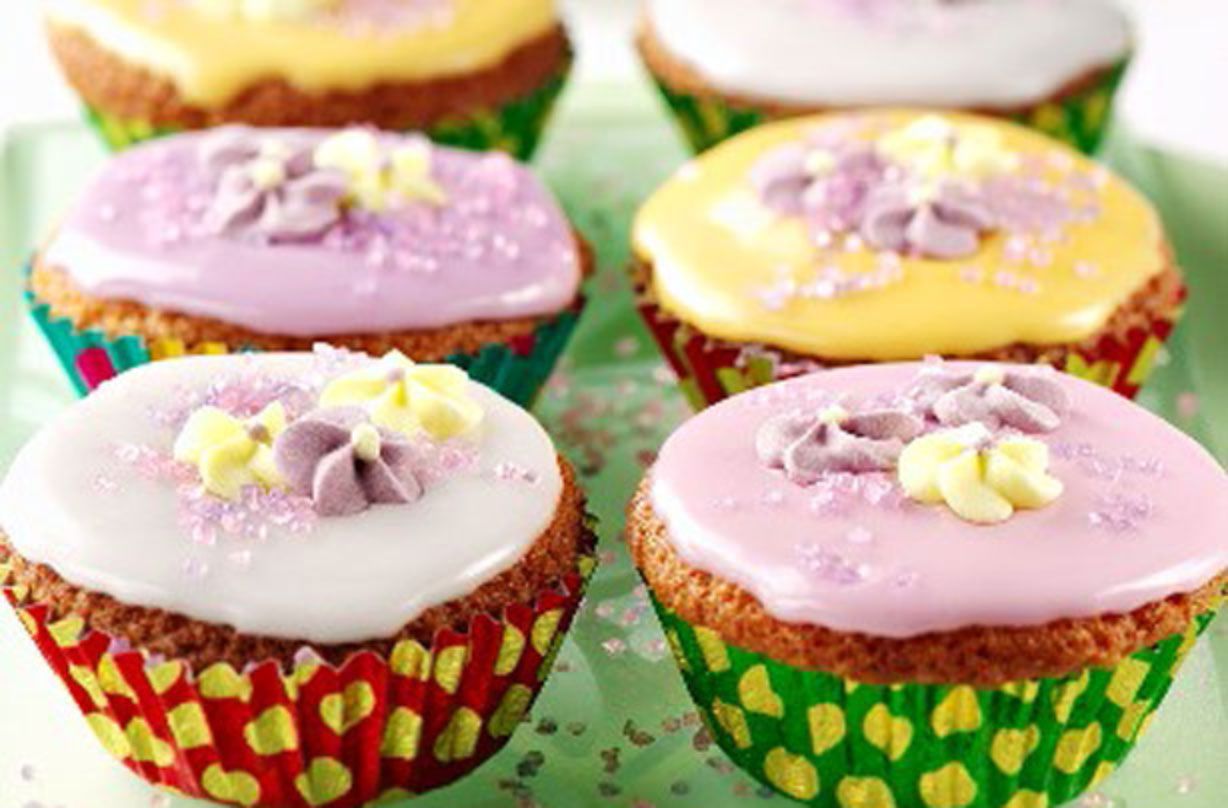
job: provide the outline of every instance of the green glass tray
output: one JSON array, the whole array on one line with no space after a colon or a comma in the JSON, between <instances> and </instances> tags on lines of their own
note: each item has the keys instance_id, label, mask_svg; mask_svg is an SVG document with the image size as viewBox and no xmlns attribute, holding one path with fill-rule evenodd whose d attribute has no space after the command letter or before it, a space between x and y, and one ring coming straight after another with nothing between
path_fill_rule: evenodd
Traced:
<instances>
[{"instance_id":1,"label":"green glass tray","mask_svg":"<svg viewBox=\"0 0 1228 808\"><path fill-rule=\"evenodd\" d=\"M532 715L504 752L462 783L412 802L422 808L492 808L506 806L557 808L705 808L761 804L789 805L734 769L702 730L621 542L623 505L661 440L688 412L634 313L623 273L631 215L638 201L680 163L685 152L671 123L646 87L589 87L570 94L542 151L542 169L598 252L602 269L577 339L538 407L564 451L577 463L601 520L603 564L554 675ZM0 470L40 422L72 401L73 393L20 310L19 263L103 155L84 126L62 125L16 129L0 153L0 268L0 354ZM19 808L29 803L70 808L187 808L201 803L159 796L104 755L8 613L0 613L0 808ZM1228 621L1221 620L1195 652L1147 737L1124 768L1081 804L1087 808L1222 808L1228 776ZM1228 447L1228 319L1217 315L1217 300L1228 300L1228 277L1206 256L1194 274L1195 292L1189 315L1143 401L1217 449L1222 460ZM1202 407L1191 418L1195 392Z\"/></svg>"}]
</instances>

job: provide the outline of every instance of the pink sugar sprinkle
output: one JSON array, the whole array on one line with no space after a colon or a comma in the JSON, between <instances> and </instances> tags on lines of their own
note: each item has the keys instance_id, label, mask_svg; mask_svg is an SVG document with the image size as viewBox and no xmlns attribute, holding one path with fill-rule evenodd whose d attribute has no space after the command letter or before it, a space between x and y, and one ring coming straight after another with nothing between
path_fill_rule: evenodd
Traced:
<instances>
[{"instance_id":1,"label":"pink sugar sprinkle","mask_svg":"<svg viewBox=\"0 0 1228 808\"><path fill-rule=\"evenodd\" d=\"M1136 531L1153 513L1153 507L1149 498L1144 494L1129 494L1117 492L1101 496L1096 503L1096 509L1089 514L1089 521L1091 525L1118 533Z\"/></svg>"},{"instance_id":2,"label":"pink sugar sprinkle","mask_svg":"<svg viewBox=\"0 0 1228 808\"><path fill-rule=\"evenodd\" d=\"M865 583L870 571L868 565L853 563L840 554L814 544L806 544L798 548L799 559L804 569L819 580L842 586L849 586Z\"/></svg>"},{"instance_id":3,"label":"pink sugar sprinkle","mask_svg":"<svg viewBox=\"0 0 1228 808\"><path fill-rule=\"evenodd\" d=\"M518 482L531 484L536 483L539 479L537 472L515 463L509 462L500 462L493 468L494 476L501 481Z\"/></svg>"},{"instance_id":4,"label":"pink sugar sprinkle","mask_svg":"<svg viewBox=\"0 0 1228 808\"><path fill-rule=\"evenodd\" d=\"M1074 266L1074 271L1077 276L1084 279L1089 279L1094 278L1099 275L1099 270L1096 264L1088 261L1078 261Z\"/></svg>"}]
</instances>

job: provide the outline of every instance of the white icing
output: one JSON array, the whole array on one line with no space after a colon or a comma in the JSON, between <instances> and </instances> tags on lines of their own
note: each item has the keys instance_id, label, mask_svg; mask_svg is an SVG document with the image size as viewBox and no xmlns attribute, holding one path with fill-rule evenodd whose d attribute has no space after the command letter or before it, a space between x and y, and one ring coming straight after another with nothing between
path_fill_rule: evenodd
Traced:
<instances>
[{"instance_id":1,"label":"white icing","mask_svg":"<svg viewBox=\"0 0 1228 808\"><path fill-rule=\"evenodd\" d=\"M718 90L737 95L811 106L892 104L1007 108L1044 100L1072 80L1094 69L1106 67L1126 54L1131 44L1126 15L1110 0L978 0L946 6L927 0L888 3L871 17L833 0L646 0L651 29L671 54L694 67Z\"/></svg>"},{"instance_id":2,"label":"white icing","mask_svg":"<svg viewBox=\"0 0 1228 808\"><path fill-rule=\"evenodd\" d=\"M177 499L171 484L143 479L115 457L116 444L143 444L169 449L175 435L147 414L184 385L194 390L255 363L279 376L302 378L313 370L311 354L212 357L158 362L121 375L53 421L20 452L0 490L0 523L18 552L27 559L49 565L67 581L130 604L163 609L206 622L230 625L247 634L330 644L390 637L428 608L468 594L516 563L553 519L563 486L552 441L530 414L474 382L471 393L486 412L479 439L480 460L474 473L460 473L430 487L422 500L406 506L378 506L351 518L321 518L307 534L275 529L264 543L220 534L214 547L195 544L177 521ZM503 462L537 475L534 482L499 478L492 470ZM250 565L236 564L230 556L243 549L252 550ZM185 572L188 560L209 570L202 578ZM98 485L100 477L118 483L114 491Z\"/></svg>"}]
</instances>

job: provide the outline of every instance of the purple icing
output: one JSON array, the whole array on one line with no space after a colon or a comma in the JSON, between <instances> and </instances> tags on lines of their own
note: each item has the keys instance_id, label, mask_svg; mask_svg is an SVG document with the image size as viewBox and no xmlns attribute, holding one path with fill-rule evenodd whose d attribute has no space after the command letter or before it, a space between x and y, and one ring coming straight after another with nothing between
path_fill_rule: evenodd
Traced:
<instances>
[{"instance_id":1,"label":"purple icing","mask_svg":"<svg viewBox=\"0 0 1228 808\"><path fill-rule=\"evenodd\" d=\"M359 513L376 504L403 504L415 501L423 495L423 486L416 473L413 450L408 442L391 432L380 430L377 455L365 458L352 440L354 429L369 424L367 413L359 408L333 408L315 412L292 424L277 440L274 446L274 456L278 469L292 490L301 495L309 495L320 516L341 516Z\"/></svg>"},{"instance_id":2,"label":"purple icing","mask_svg":"<svg viewBox=\"0 0 1228 808\"><path fill-rule=\"evenodd\" d=\"M881 472L893 468L906 442L918 436L925 426L918 418L899 411L883 410L850 415L841 420L826 420L818 413L793 412L774 417L761 426L755 438L756 451L761 461L770 468L781 469L790 481L800 485L811 485L829 474Z\"/></svg>"},{"instance_id":3,"label":"purple icing","mask_svg":"<svg viewBox=\"0 0 1228 808\"><path fill-rule=\"evenodd\" d=\"M559 312L575 301L581 278L579 252L570 224L543 184L508 156L431 147L431 175L449 200L439 207L420 201L379 213L347 207L340 218L313 236L285 241L219 231L209 222L222 175L237 157L229 148L207 165L201 160L201 147L218 133L188 133L154 141L118 155L89 187L48 244L43 260L66 271L84 293L103 298L131 300L150 307L213 318L258 332L310 338L359 333L443 327L465 322L543 316ZM319 130L239 130L250 143L276 138L301 153L335 132ZM316 221L298 206L294 213L295 229L314 229ZM410 136L380 135L388 149L414 141ZM284 203L275 215L280 233L288 218ZM314 208L320 188L314 184L305 191Z\"/></svg>"}]
</instances>

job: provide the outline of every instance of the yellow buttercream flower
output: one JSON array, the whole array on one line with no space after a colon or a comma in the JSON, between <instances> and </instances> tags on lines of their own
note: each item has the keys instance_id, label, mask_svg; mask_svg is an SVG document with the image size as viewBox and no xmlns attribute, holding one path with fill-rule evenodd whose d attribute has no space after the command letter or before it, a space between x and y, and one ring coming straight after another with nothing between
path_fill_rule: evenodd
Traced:
<instances>
[{"instance_id":1,"label":"yellow buttercream flower","mask_svg":"<svg viewBox=\"0 0 1228 808\"><path fill-rule=\"evenodd\" d=\"M1005 145L1001 133L989 125L972 125L958 126L940 115L928 115L882 136L877 143L878 151L886 157L909 167L924 177L934 180L949 177L980 178L991 175L1011 172L1017 167L1018 159Z\"/></svg>"},{"instance_id":2,"label":"yellow buttercream flower","mask_svg":"<svg viewBox=\"0 0 1228 808\"><path fill-rule=\"evenodd\" d=\"M324 388L320 402L325 407L360 406L367 410L373 422L379 426L410 436L423 431L439 441L471 432L481 423L484 412L468 393L468 378L464 371L451 365L415 363L398 351L393 351L371 365L338 378Z\"/></svg>"},{"instance_id":3,"label":"yellow buttercream flower","mask_svg":"<svg viewBox=\"0 0 1228 808\"><path fill-rule=\"evenodd\" d=\"M314 163L318 168L338 170L347 176L349 183L349 202L377 213L386 209L392 201L408 202L423 201L433 205L441 205L447 202L447 194L431 175L431 146L425 142L410 142L386 153L374 134L366 129L348 129L325 139L314 150Z\"/></svg>"},{"instance_id":4,"label":"yellow buttercream flower","mask_svg":"<svg viewBox=\"0 0 1228 808\"><path fill-rule=\"evenodd\" d=\"M961 428L937 432L913 441L904 450L899 460L898 475L905 492L913 499L929 504L945 503L961 519L980 524L995 524L1008 520L1017 509L1034 509L1047 506L1059 497L1064 489L1062 482L1048 474L1049 454L1045 444L1030 438L1010 437L995 441L990 431L982 423L973 423Z\"/></svg>"},{"instance_id":5,"label":"yellow buttercream flower","mask_svg":"<svg viewBox=\"0 0 1228 808\"><path fill-rule=\"evenodd\" d=\"M210 405L196 410L188 419L175 442L173 454L177 461L195 465L200 473L203 487L210 493L226 499L236 499L246 486L278 487L283 484L275 464L272 449L273 442L287 427L287 418L281 402L273 402L254 417L245 421Z\"/></svg>"}]
</instances>

